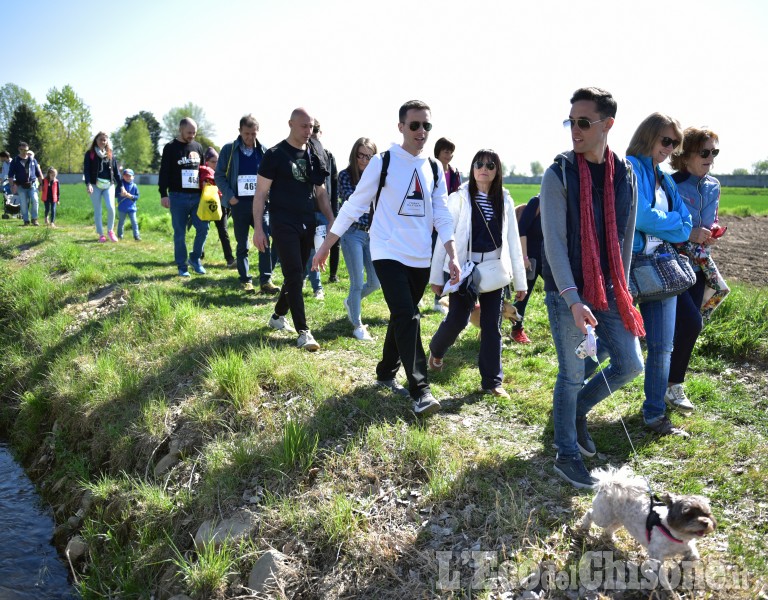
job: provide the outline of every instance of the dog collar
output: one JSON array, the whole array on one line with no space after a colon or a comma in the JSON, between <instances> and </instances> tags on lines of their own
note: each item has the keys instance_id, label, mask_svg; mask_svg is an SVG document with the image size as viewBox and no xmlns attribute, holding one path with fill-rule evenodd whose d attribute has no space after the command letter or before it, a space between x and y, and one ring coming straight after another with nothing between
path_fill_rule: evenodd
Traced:
<instances>
[{"instance_id":1,"label":"dog collar","mask_svg":"<svg viewBox=\"0 0 768 600\"><path fill-rule=\"evenodd\" d=\"M663 524L659 515L654 509L655 507L666 506L656 496L651 494L649 512L646 522L646 540L650 544L651 534L654 527L658 527L663 535L673 542L682 544L686 542L673 536L669 529Z\"/></svg>"}]
</instances>

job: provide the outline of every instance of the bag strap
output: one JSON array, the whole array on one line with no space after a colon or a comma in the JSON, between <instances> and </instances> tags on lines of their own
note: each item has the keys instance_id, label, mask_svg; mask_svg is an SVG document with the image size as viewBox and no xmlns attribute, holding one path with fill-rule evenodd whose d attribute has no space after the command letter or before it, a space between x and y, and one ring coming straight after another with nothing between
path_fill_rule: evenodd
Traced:
<instances>
[{"instance_id":1,"label":"bag strap","mask_svg":"<svg viewBox=\"0 0 768 600\"><path fill-rule=\"evenodd\" d=\"M390 160L390 150L381 153L382 161L382 168L379 180L379 182L374 202L372 202L369 212L369 222L368 224L369 230L372 225L374 214L377 207L381 191L385 184Z\"/></svg>"}]
</instances>

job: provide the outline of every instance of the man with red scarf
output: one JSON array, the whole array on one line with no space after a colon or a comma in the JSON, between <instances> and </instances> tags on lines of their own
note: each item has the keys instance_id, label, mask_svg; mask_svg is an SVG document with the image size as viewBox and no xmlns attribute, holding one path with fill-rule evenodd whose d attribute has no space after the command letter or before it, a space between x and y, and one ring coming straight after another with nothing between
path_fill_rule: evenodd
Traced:
<instances>
[{"instance_id":1,"label":"man with red scarf","mask_svg":"<svg viewBox=\"0 0 768 600\"><path fill-rule=\"evenodd\" d=\"M585 467L581 456L594 457L596 448L587 428L586 415L592 407L641 373L644 365L637 336L644 336L642 318L632 302L627 283L631 258L637 203L636 179L629 164L609 149L607 138L615 119L617 104L610 93L597 87L577 89L571 100L570 114L563 124L570 129L574 149L559 154L543 176L540 201L544 249L542 264L546 304L559 365L553 400L554 441L558 451L554 467L556 473L577 488L593 488L595 481ZM587 333L587 325L592 326L599 340L598 359L610 358L608 365L585 383L585 363L574 352Z\"/></svg>"}]
</instances>

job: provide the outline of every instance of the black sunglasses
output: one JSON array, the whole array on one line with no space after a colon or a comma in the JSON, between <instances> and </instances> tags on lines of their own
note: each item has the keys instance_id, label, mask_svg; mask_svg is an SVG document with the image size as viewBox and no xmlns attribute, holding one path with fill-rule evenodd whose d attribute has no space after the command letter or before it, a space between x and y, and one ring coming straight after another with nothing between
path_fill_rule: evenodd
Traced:
<instances>
[{"instance_id":1,"label":"black sunglasses","mask_svg":"<svg viewBox=\"0 0 768 600\"><path fill-rule=\"evenodd\" d=\"M495 162L491 161L485 162L479 160L475 162L474 161L473 165L477 170L481 169L485 167L490 171L491 171L495 170L496 166Z\"/></svg>"},{"instance_id":2,"label":"black sunglasses","mask_svg":"<svg viewBox=\"0 0 768 600\"><path fill-rule=\"evenodd\" d=\"M369 155L361 152L358 152L356 156L359 158L357 159L370 161L371 160L373 155Z\"/></svg>"},{"instance_id":3,"label":"black sunglasses","mask_svg":"<svg viewBox=\"0 0 768 600\"><path fill-rule=\"evenodd\" d=\"M711 154L714 157L718 156L720 149L703 149L698 152L698 153L701 158L705 159L709 157L711 152Z\"/></svg>"},{"instance_id":4,"label":"black sunglasses","mask_svg":"<svg viewBox=\"0 0 768 600\"><path fill-rule=\"evenodd\" d=\"M664 136L661 140L661 143L663 147L669 147L671 144L673 147L677 147L680 143L680 140L675 139Z\"/></svg>"},{"instance_id":5,"label":"black sunglasses","mask_svg":"<svg viewBox=\"0 0 768 600\"><path fill-rule=\"evenodd\" d=\"M414 121L407 124L409 129L414 132L418 131L422 126L425 131L429 132L433 126L431 122L424 122Z\"/></svg>"},{"instance_id":6,"label":"black sunglasses","mask_svg":"<svg viewBox=\"0 0 768 600\"><path fill-rule=\"evenodd\" d=\"M573 128L575 124L582 130L586 130L590 129L591 125L601 122L607 119L607 117L594 121L590 121L585 118L569 118L563 121L563 126Z\"/></svg>"}]
</instances>

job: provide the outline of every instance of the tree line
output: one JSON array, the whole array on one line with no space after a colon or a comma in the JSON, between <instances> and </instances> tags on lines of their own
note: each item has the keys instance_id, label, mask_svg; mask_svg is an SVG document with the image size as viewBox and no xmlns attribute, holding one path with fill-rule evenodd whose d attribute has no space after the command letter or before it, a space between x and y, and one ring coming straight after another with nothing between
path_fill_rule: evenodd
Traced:
<instances>
[{"instance_id":1,"label":"tree line","mask_svg":"<svg viewBox=\"0 0 768 600\"><path fill-rule=\"evenodd\" d=\"M82 157L97 132L93 131L90 108L69 84L59 89L53 87L47 92L44 104L39 104L27 90L13 83L7 83L0 88L0 148L5 148L14 156L19 141L27 141L44 170L52 166L62 173L79 173L82 169ZM190 102L182 106L172 108L163 116L161 124L150 111L141 111L126 118L123 126L110 134L113 148L120 164L139 173L158 172L160 163L160 139L169 141L176 136L179 121L184 117L192 117L199 124L196 138L204 148L211 146L219 150L210 138L215 133L202 108ZM768 159L753 162L751 174L768 175ZM544 170L540 162L532 161L530 170L533 176L541 175ZM515 175L515 165L503 165L503 175ZM750 173L744 168L736 168L732 175L745 175Z\"/></svg>"},{"instance_id":2,"label":"tree line","mask_svg":"<svg viewBox=\"0 0 768 600\"><path fill-rule=\"evenodd\" d=\"M0 148L6 148L13 157L20 141L27 142L44 171L53 166L61 173L78 173L82 171L82 158L97 132L92 129L91 109L69 84L60 89L53 87L47 92L44 103L38 103L28 91L13 83L7 83L0 88ZM158 172L160 163L160 145L162 140L169 141L176 136L179 121L185 116L193 118L198 124L197 140L205 147L210 146L220 150L209 138L215 133L202 108L192 103L170 109L159 122L152 112L143 110L126 118L123 126L109 134L116 157L122 166L132 168L136 173Z\"/></svg>"}]
</instances>

